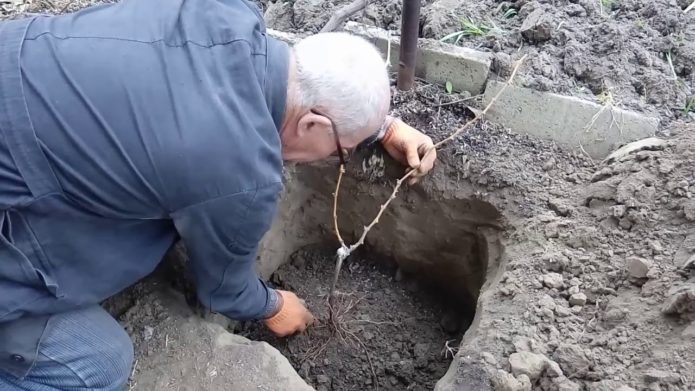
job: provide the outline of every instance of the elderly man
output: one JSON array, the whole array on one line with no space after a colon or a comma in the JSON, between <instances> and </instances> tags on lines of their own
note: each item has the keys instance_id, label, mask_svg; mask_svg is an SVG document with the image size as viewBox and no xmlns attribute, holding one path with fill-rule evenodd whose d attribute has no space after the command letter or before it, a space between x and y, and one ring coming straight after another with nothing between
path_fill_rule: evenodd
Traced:
<instances>
[{"instance_id":1,"label":"elderly man","mask_svg":"<svg viewBox=\"0 0 695 391\"><path fill-rule=\"evenodd\" d=\"M101 5L63 16L37 16L0 23L0 389L43 390L119 390L126 384L133 360L132 344L123 329L97 304L151 272L171 245L180 237L188 249L199 300L211 310L235 319L259 319L280 337L301 331L312 322L312 316L293 293L271 289L253 271L257 246L272 220L281 186L283 161L311 162L346 152L361 143L379 139L390 154L422 175L431 170L436 154L424 155L432 145L431 139L389 115L390 89L382 58L372 45L358 38L340 33L314 35L291 48L267 36L257 7L243 0L126 0L118 4Z\"/></svg>"}]
</instances>

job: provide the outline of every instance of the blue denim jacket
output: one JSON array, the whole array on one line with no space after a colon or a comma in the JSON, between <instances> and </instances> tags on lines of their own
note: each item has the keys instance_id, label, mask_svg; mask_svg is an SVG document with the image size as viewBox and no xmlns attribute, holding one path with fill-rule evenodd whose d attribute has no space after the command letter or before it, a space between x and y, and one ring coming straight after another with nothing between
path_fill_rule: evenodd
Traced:
<instances>
[{"instance_id":1,"label":"blue denim jacket","mask_svg":"<svg viewBox=\"0 0 695 391\"><path fill-rule=\"evenodd\" d=\"M236 319L258 319L269 313L275 296L255 272L256 247L272 221L282 183L282 163L279 133L287 95L288 47L266 35L263 20L255 6L245 0L125 0L120 3L96 6L62 16L40 16L0 23L0 283L0 362L26 347L4 341L17 321L34 317L45 323L45 315L99 302L150 273L179 236L188 249L199 299L212 310ZM29 364L22 362L13 372L20 375ZM28 344L36 343L37 335L24 335Z\"/></svg>"}]
</instances>

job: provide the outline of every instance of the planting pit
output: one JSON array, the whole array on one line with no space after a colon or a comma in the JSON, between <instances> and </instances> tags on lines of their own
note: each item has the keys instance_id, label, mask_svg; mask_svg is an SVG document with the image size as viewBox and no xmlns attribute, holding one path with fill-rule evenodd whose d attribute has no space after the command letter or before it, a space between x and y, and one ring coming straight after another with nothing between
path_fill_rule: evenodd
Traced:
<instances>
[{"instance_id":1,"label":"planting pit","mask_svg":"<svg viewBox=\"0 0 695 391\"><path fill-rule=\"evenodd\" d=\"M289 338L275 338L259 322L246 322L236 332L250 339L267 341L288 358L301 377L318 390L356 390L376 388L398 390L431 390L445 373L457 349L461 336L472 320L473 310L454 297L401 271L394 261L367 252L351 256L344 264L338 285L334 322L330 320L327 300L334 269L334 249L326 246L310 246L293 254L291 263L282 266L271 278L278 288L294 291L305 301L318 320L308 332Z\"/></svg>"}]
</instances>

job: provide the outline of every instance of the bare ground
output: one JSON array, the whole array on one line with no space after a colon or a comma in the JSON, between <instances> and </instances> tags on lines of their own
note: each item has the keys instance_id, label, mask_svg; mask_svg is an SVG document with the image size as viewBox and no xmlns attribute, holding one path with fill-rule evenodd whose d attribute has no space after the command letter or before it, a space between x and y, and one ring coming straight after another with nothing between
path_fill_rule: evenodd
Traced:
<instances>
[{"instance_id":1,"label":"bare ground","mask_svg":"<svg viewBox=\"0 0 695 391\"><path fill-rule=\"evenodd\" d=\"M556 24L549 40L522 47L536 53L533 67L526 74L526 82L538 88L574 93L577 86L604 97L606 91L629 107L643 108L671 119L662 132L670 137L664 143L602 163L541 140L512 133L485 121L444 148L434 173L420 185L403 191L402 201L393 204L397 211L406 209L412 214L455 199L476 200L475 206L492 205L502 216L501 229L495 229L503 251L489 260L477 302L477 313L448 372L437 386L443 390L630 390L695 390L695 278L691 258L695 252L695 164L695 127L691 118L677 110L692 89L692 15L684 17L675 2L642 2L637 0L617 3L603 14L589 11L593 4L557 2L553 9L546 3L522 2L544 11ZM186 368L188 378L207 378L208 372L196 370L202 359L209 365L215 357L174 345L167 354L178 358L194 355L188 368L183 359L172 366L146 343L149 324L162 325L164 340L187 336L186 331L156 317L162 312L161 303L138 299L138 290L153 283L148 280L117 298L114 311L135 340L141 369L156 369L161 377ZM440 106L441 102L456 100L456 95L443 94L440 87L421 85L414 92L394 94L394 112L438 140L451 132L470 115L465 103ZM367 208L375 209L393 182L391 176L351 173L363 183L353 189L354 203L363 205L358 221L369 219ZM517 50L515 33L505 38L478 38L461 41L482 48L492 40L492 50L501 53ZM521 3L516 1L517 15L497 24L503 28L522 25L527 16ZM80 3L34 3L34 7L59 11L84 5ZM670 68L659 55L670 49L678 80L668 81ZM641 94L632 80L652 80L654 93ZM489 0L470 13L478 19L497 7ZM630 15L637 15L644 20L645 36L624 27L640 20ZM330 197L330 188L307 205L307 213ZM422 240L438 244L428 251L436 253L442 245L434 234ZM315 225L302 231L285 231L285 236L306 235ZM579 13L574 18L558 27L573 8ZM392 241L409 232L402 230L387 238ZM448 230L459 223L441 218ZM376 246L384 234L376 231L372 241ZM222 383L203 383L216 390ZM589 71L572 73L580 65ZM581 35L598 39L582 42ZM463 11L473 3L460 3ZM565 38L573 33L576 44ZM141 374L136 367L134 384ZM316 235L330 236L330 229Z\"/></svg>"}]
</instances>

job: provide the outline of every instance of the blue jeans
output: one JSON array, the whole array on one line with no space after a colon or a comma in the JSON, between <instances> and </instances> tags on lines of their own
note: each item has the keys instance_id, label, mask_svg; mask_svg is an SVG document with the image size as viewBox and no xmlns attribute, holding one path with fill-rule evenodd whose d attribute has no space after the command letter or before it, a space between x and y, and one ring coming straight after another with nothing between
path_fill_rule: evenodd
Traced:
<instances>
[{"instance_id":1,"label":"blue jeans","mask_svg":"<svg viewBox=\"0 0 695 391\"><path fill-rule=\"evenodd\" d=\"M26 376L20 379L0 370L0 390L55 391L68 391L105 390L122 391L127 384L133 362L133 347L130 338L117 322L104 310L99 305L54 315L50 318L41 339L36 360Z\"/></svg>"}]
</instances>

